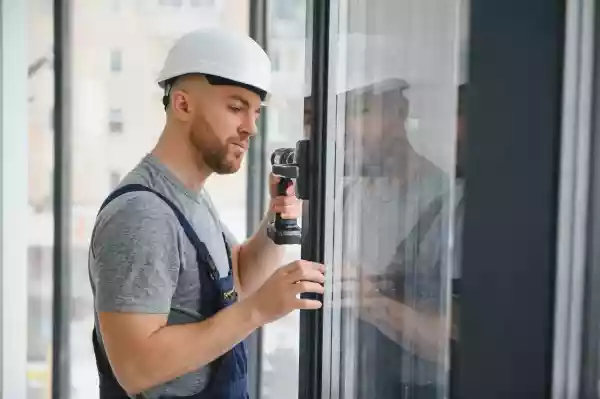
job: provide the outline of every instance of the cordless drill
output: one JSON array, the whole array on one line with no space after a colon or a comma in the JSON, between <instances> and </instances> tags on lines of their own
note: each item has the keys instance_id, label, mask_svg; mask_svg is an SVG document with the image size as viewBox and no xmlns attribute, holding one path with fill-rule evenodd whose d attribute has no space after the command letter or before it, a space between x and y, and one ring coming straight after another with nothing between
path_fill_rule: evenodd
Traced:
<instances>
[{"instance_id":1,"label":"cordless drill","mask_svg":"<svg viewBox=\"0 0 600 399\"><path fill-rule=\"evenodd\" d=\"M293 184L293 179L297 179L299 175L299 167L296 162L295 157L295 150L290 148L281 148L274 151L271 157L272 173L280 178L277 188L277 196L285 196L289 187ZM283 219L279 213L277 213L274 220L268 226L267 233L273 242L279 245L297 244L301 244L301 229L298 224L296 219Z\"/></svg>"}]
</instances>

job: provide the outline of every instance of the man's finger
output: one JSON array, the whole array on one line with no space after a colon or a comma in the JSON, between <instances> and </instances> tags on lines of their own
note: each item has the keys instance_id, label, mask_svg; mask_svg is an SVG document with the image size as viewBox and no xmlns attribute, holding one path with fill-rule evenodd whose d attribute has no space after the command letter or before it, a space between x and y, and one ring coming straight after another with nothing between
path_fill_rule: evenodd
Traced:
<instances>
[{"instance_id":1,"label":"man's finger","mask_svg":"<svg viewBox=\"0 0 600 399\"><path fill-rule=\"evenodd\" d=\"M281 176L276 175L271 172L269 177L271 185L279 182L281 178L279 177Z\"/></svg>"},{"instance_id":2,"label":"man's finger","mask_svg":"<svg viewBox=\"0 0 600 399\"><path fill-rule=\"evenodd\" d=\"M290 282L296 283L302 281L310 281L315 282L321 284L325 284L325 277L322 271L317 269L301 269L303 270L298 269L293 271L289 273L287 277Z\"/></svg>"},{"instance_id":3,"label":"man's finger","mask_svg":"<svg viewBox=\"0 0 600 399\"><path fill-rule=\"evenodd\" d=\"M300 200L294 197L282 196L277 196L279 197L275 197L272 201L272 205L278 205L276 206L287 205L296 205L300 204Z\"/></svg>"},{"instance_id":4,"label":"man's finger","mask_svg":"<svg viewBox=\"0 0 600 399\"><path fill-rule=\"evenodd\" d=\"M322 303L320 301L308 299L297 299L296 302L296 307L297 309L310 310L320 309L322 307Z\"/></svg>"},{"instance_id":5,"label":"man's finger","mask_svg":"<svg viewBox=\"0 0 600 399\"><path fill-rule=\"evenodd\" d=\"M295 183L292 182L287 188L286 192L287 196L295 196Z\"/></svg>"}]
</instances>

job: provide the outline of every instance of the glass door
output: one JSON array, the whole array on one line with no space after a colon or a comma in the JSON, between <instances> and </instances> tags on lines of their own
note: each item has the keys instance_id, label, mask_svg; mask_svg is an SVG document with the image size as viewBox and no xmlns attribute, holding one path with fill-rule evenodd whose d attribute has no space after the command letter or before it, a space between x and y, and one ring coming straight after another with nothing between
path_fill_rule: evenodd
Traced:
<instances>
[{"instance_id":1,"label":"glass door","mask_svg":"<svg viewBox=\"0 0 600 399\"><path fill-rule=\"evenodd\" d=\"M305 114L315 167L310 177L314 198L310 196L308 226L304 227L303 257L327 263L328 283L322 312L305 312L301 321L301 398L445 398L449 394L450 344L453 337L452 308L452 280L460 275L454 259L455 211L460 202L463 178L457 165L457 143L462 135L458 103L459 87L466 88L465 59L467 2L455 1L386 0L376 2L340 0L315 3L312 14L312 59L311 90L305 105Z\"/></svg>"},{"instance_id":2,"label":"glass door","mask_svg":"<svg viewBox=\"0 0 600 399\"><path fill-rule=\"evenodd\" d=\"M555 269L557 176L564 33L564 9L561 0L522 2L515 0L496 0L486 4L472 0L326 0L309 2L306 61L305 135L308 140L307 177L309 191L303 218L302 258L326 263L327 279L322 311L301 312L299 390L300 399L407 399L549 397L552 335L553 278Z\"/></svg>"},{"instance_id":3,"label":"glass door","mask_svg":"<svg viewBox=\"0 0 600 399\"><path fill-rule=\"evenodd\" d=\"M458 130L458 91L464 77L461 70L461 1L392 0L375 2L340 0L332 11L337 26L331 29L330 87L335 108L328 134L335 135L334 173L332 177L333 215L333 243L329 266L332 283L326 303L325 324L332 326L324 332L324 346L329 348L331 366L323 388L325 395L338 398L445 398L449 395L450 343L453 335L451 283L458 273L453 257L455 209L460 199L462 179L456 172L456 154Z\"/></svg>"}]
</instances>

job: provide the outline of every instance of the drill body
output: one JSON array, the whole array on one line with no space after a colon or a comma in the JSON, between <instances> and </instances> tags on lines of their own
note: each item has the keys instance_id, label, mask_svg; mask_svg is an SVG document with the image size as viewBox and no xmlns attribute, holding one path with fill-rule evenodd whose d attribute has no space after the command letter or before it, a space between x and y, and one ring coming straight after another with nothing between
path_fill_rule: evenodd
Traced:
<instances>
[{"instance_id":1,"label":"drill body","mask_svg":"<svg viewBox=\"0 0 600 399\"><path fill-rule=\"evenodd\" d=\"M293 179L298 178L299 167L295 162L295 151L292 149L278 149L271 155L272 173L280 177L277 189L279 196L285 196L289 187L293 184ZM273 220L268 226L267 233L273 242L279 245L301 244L301 229L297 222L297 219L284 219L278 212Z\"/></svg>"},{"instance_id":2,"label":"drill body","mask_svg":"<svg viewBox=\"0 0 600 399\"><path fill-rule=\"evenodd\" d=\"M272 241L278 245L301 244L301 229L297 223L297 219L283 219L279 213L275 215L274 221L268 226L267 232ZM278 186L278 196L286 195L288 187L294 182L289 178L281 177Z\"/></svg>"}]
</instances>

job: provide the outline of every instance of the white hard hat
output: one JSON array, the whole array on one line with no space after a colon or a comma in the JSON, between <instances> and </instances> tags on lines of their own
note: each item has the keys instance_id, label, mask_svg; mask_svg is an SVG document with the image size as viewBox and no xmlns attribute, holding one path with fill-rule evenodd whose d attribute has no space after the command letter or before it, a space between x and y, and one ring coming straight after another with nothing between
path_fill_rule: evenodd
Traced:
<instances>
[{"instance_id":1,"label":"white hard hat","mask_svg":"<svg viewBox=\"0 0 600 399\"><path fill-rule=\"evenodd\" d=\"M271 63L265 51L249 36L218 28L210 28L196 30L186 34L178 40L170 50L158 78L158 83L161 88L168 90L167 84L169 80L186 74L197 73L217 77L257 92L263 95L263 102L268 100L271 89Z\"/></svg>"}]
</instances>

